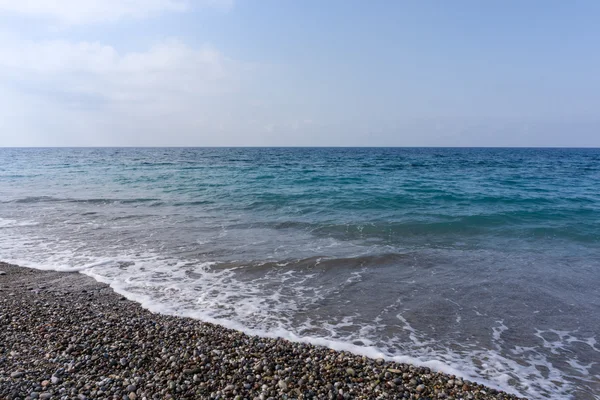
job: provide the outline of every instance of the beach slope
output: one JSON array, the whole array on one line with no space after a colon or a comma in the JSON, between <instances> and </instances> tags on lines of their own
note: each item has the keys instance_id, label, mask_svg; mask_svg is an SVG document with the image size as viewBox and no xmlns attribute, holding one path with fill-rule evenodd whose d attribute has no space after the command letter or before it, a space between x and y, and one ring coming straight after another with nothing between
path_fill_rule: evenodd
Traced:
<instances>
[{"instance_id":1,"label":"beach slope","mask_svg":"<svg viewBox=\"0 0 600 400\"><path fill-rule=\"evenodd\" d=\"M193 319L155 314L113 292L109 287L81 274L41 271L0 263L0 399L172 399L308 399L312 398L353 399L417 399L513 399L517 397L464 380L419 367L370 359L344 352L278 339L260 338Z\"/></svg>"}]
</instances>

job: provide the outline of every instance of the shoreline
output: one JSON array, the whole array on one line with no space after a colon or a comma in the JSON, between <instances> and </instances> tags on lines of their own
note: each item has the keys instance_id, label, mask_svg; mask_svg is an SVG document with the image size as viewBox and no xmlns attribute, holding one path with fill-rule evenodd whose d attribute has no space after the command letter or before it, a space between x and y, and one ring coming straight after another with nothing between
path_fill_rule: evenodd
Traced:
<instances>
[{"instance_id":1,"label":"shoreline","mask_svg":"<svg viewBox=\"0 0 600 400\"><path fill-rule=\"evenodd\" d=\"M116 293L107 285L78 272L59 272L30 269L0 262L0 305L0 398L13 399L160 399L165 398L188 399L307 399L316 398L351 399L516 399L520 397L426 368L382 360L376 360L350 353L304 343L254 336L217 325L185 317L155 314Z\"/></svg>"}]
</instances>

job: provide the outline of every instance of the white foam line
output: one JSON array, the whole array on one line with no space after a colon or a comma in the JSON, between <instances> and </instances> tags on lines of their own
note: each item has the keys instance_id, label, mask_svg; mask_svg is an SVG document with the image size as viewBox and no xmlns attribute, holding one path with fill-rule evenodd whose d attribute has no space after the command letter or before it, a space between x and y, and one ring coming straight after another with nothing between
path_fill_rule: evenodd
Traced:
<instances>
[{"instance_id":1,"label":"white foam line","mask_svg":"<svg viewBox=\"0 0 600 400\"><path fill-rule=\"evenodd\" d=\"M88 269L80 271L100 282L108 284L114 291L130 300L138 303L144 308L154 313L186 317L221 326L251 335L270 338L282 338L292 342L303 343L326 347L338 351L343 351L373 359L382 359L395 362L430 368L431 370L461 377L468 380L475 381L486 386L509 393L521 395L510 386L502 387L495 383L481 378L472 376L449 365L440 360L425 360L415 357L403 355L395 356L386 355L381 349L373 346L361 346L342 341L312 336L299 336L292 332L281 327L275 329L265 330L250 328L236 321L223 318L215 318L201 311L188 309L181 311L177 308L156 301L149 296L130 292L115 282ZM507 381L508 377L502 380Z\"/></svg>"},{"instance_id":2,"label":"white foam line","mask_svg":"<svg viewBox=\"0 0 600 400\"><path fill-rule=\"evenodd\" d=\"M56 266L58 265L51 266L44 264L27 261L20 259L8 258L4 258L3 261L9 264L17 265L23 267L40 270L46 271L67 272L82 272L96 266L109 264L111 261L109 260L87 264L79 266Z\"/></svg>"}]
</instances>

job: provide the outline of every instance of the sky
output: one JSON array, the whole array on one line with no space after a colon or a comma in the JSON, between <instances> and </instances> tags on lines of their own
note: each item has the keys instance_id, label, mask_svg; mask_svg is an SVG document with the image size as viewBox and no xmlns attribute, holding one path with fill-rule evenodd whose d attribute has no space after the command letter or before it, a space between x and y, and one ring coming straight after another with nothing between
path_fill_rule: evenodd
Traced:
<instances>
[{"instance_id":1,"label":"sky","mask_svg":"<svg viewBox=\"0 0 600 400\"><path fill-rule=\"evenodd\" d=\"M473 1L246 0L0 0L0 146L515 146L600 147L600 2L593 0Z\"/></svg>"}]
</instances>

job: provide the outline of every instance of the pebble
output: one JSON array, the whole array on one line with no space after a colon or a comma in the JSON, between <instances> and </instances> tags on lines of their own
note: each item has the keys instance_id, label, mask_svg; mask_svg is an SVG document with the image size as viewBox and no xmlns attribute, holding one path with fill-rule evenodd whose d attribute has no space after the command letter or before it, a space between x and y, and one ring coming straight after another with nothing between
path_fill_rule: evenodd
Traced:
<instances>
[{"instance_id":1,"label":"pebble","mask_svg":"<svg viewBox=\"0 0 600 400\"><path fill-rule=\"evenodd\" d=\"M287 383L283 380L279 380L278 385L281 390L286 391L288 390L288 386Z\"/></svg>"}]
</instances>

